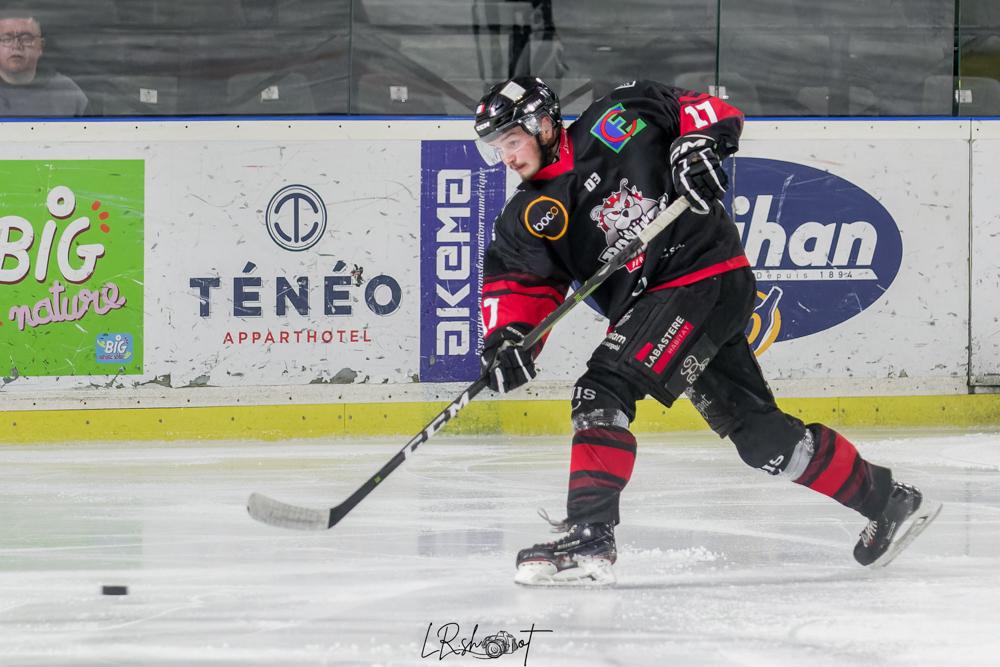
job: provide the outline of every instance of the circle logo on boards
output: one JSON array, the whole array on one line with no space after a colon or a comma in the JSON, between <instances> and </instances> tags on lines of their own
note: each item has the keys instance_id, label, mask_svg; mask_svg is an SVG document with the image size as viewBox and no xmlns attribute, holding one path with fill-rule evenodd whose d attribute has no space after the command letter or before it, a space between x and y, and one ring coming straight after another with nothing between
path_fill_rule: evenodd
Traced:
<instances>
[{"instance_id":1,"label":"circle logo on boards","mask_svg":"<svg viewBox=\"0 0 1000 667\"><path fill-rule=\"evenodd\" d=\"M315 190L303 185L289 185L279 190L271 199L265 212L265 220L268 233L275 243L286 250L298 252L313 247L321 238L327 226L327 211L323 200Z\"/></svg>"}]
</instances>

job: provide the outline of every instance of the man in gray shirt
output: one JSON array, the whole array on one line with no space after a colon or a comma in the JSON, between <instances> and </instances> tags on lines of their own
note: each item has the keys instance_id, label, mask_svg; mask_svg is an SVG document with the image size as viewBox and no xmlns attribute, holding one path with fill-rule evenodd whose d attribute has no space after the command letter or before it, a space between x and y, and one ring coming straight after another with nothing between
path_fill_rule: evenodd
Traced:
<instances>
[{"instance_id":1,"label":"man in gray shirt","mask_svg":"<svg viewBox=\"0 0 1000 667\"><path fill-rule=\"evenodd\" d=\"M71 79L51 69L39 67L39 60L43 52L44 44L40 23L27 12L7 10L0 12L0 117L23 116L54 117L78 116L83 115L88 103L87 97Z\"/></svg>"}]
</instances>

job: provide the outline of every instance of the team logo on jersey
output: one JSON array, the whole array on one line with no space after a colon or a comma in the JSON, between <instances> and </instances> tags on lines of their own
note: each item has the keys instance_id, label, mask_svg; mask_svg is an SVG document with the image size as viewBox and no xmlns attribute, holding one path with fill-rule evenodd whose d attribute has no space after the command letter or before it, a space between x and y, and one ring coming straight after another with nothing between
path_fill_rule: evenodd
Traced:
<instances>
[{"instance_id":1,"label":"team logo on jersey","mask_svg":"<svg viewBox=\"0 0 1000 667\"><path fill-rule=\"evenodd\" d=\"M534 236L553 241L560 239L566 233L568 226L568 214L564 204L550 197L540 196L527 205L524 214L524 223L528 231Z\"/></svg>"},{"instance_id":2,"label":"team logo on jersey","mask_svg":"<svg viewBox=\"0 0 1000 667\"><path fill-rule=\"evenodd\" d=\"M590 133L605 145L616 153L620 152L630 140L634 136L640 133L648 124L640 118L636 117L630 121L624 117L625 109L623 104L619 103L606 110L599 120L591 128Z\"/></svg>"},{"instance_id":3,"label":"team logo on jersey","mask_svg":"<svg viewBox=\"0 0 1000 667\"><path fill-rule=\"evenodd\" d=\"M647 198L634 186L630 186L627 179L621 179L620 188L604 199L601 205L594 207L589 215L605 235L608 247L600 256L601 262L607 262L623 247L636 236L647 224L652 210L659 206L656 200ZM642 265L644 258L644 253L625 265L629 272L633 272Z\"/></svg>"}]
</instances>

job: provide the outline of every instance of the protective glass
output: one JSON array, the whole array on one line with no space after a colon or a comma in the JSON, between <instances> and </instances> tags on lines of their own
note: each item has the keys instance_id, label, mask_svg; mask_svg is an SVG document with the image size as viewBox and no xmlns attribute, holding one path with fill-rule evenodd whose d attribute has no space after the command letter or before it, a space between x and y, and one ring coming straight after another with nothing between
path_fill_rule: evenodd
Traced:
<instances>
[{"instance_id":1,"label":"protective glass","mask_svg":"<svg viewBox=\"0 0 1000 667\"><path fill-rule=\"evenodd\" d=\"M532 114L501 127L490 134L480 138L476 143L483 160L491 166L501 163L505 156L511 155L522 149L529 143L534 142L534 138L540 131L540 124L538 115Z\"/></svg>"}]
</instances>

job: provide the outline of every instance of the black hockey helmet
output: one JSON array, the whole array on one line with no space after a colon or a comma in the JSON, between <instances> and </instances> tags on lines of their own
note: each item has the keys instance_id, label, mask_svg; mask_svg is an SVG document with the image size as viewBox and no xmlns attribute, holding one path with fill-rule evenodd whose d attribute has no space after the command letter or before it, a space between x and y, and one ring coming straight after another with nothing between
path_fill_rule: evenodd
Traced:
<instances>
[{"instance_id":1,"label":"black hockey helmet","mask_svg":"<svg viewBox=\"0 0 1000 667\"><path fill-rule=\"evenodd\" d=\"M499 160L488 144L512 128L519 126L536 138L541 129L540 119L547 115L558 128L561 121L560 103L554 91L538 77L523 76L514 78L495 85L482 97L476 109L475 122L475 129L479 138L478 144L484 158L489 164L496 164Z\"/></svg>"}]
</instances>

